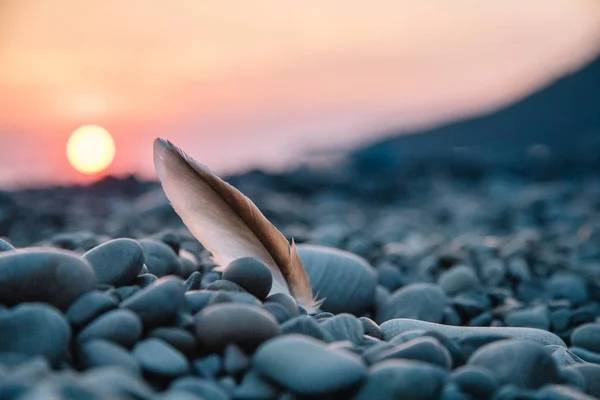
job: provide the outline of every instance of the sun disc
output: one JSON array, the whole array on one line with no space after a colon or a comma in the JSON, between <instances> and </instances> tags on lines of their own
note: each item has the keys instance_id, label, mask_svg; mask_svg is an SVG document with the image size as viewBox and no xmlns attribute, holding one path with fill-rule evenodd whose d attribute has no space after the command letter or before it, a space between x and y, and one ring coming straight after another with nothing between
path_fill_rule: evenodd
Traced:
<instances>
[{"instance_id":1,"label":"sun disc","mask_svg":"<svg viewBox=\"0 0 600 400\"><path fill-rule=\"evenodd\" d=\"M110 133L100 126L94 125L85 125L75 130L71 135L67 143L66 154L71 165L79 172L85 174L95 174L109 167L115 156L115 143Z\"/></svg>"}]
</instances>

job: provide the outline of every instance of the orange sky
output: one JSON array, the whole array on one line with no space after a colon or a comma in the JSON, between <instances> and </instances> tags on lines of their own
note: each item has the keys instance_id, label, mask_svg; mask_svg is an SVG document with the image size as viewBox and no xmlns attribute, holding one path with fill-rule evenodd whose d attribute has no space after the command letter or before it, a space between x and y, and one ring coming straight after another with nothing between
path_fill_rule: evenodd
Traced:
<instances>
[{"instance_id":1,"label":"orange sky","mask_svg":"<svg viewBox=\"0 0 600 400\"><path fill-rule=\"evenodd\" d=\"M304 149L321 146L347 146L386 126L409 128L480 112L513 101L592 58L600 49L600 2L596 0L507 0L491 2L478 0L401 1L323 0L316 1L258 0L205 2L193 0L100 0L0 0L0 187L15 183L50 179L63 182L80 179L67 163L64 149L69 134L81 124L101 124L114 135L118 154L109 172L120 174L133 171L152 177L151 143L154 136L168 137L214 169L227 171L253 164L278 165L293 162Z\"/></svg>"}]
</instances>

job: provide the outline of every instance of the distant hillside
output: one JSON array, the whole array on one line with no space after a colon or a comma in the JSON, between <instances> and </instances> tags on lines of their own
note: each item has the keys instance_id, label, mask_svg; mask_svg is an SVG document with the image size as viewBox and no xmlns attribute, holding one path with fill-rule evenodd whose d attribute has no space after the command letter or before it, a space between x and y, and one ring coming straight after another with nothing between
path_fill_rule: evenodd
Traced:
<instances>
[{"instance_id":1,"label":"distant hillside","mask_svg":"<svg viewBox=\"0 0 600 400\"><path fill-rule=\"evenodd\" d=\"M353 162L360 170L393 170L411 163L422 161L434 162L473 163L523 170L542 165L546 168L579 165L600 165L600 58L578 71L557 81L550 86L510 106L490 114L449 124L438 128L390 138L355 151L351 158Z\"/></svg>"}]
</instances>

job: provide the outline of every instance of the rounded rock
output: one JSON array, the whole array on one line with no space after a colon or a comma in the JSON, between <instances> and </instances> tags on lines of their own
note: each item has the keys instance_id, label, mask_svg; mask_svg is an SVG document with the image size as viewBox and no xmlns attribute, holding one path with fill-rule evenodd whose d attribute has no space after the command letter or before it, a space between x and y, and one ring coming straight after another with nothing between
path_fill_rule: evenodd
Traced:
<instances>
[{"instance_id":1,"label":"rounded rock","mask_svg":"<svg viewBox=\"0 0 600 400\"><path fill-rule=\"evenodd\" d=\"M304 395L322 395L343 390L358 383L365 377L367 370L361 359L350 353L332 350L323 343L315 339L300 335L286 335L268 341L258 348L253 358L253 367L261 374L297 394Z\"/></svg>"},{"instance_id":2,"label":"rounded rock","mask_svg":"<svg viewBox=\"0 0 600 400\"><path fill-rule=\"evenodd\" d=\"M230 398L226 391L213 381L206 379L197 378L197 377L186 376L179 378L172 382L169 388L171 391L175 391L193 394L194 395L202 399L219 400L229 400Z\"/></svg>"},{"instance_id":3,"label":"rounded rock","mask_svg":"<svg viewBox=\"0 0 600 400\"><path fill-rule=\"evenodd\" d=\"M485 399L492 398L499 385L497 381L490 371L484 368L475 366L464 366L454 370L451 375L451 380L459 385L459 386L463 392L477 399Z\"/></svg>"},{"instance_id":4,"label":"rounded rock","mask_svg":"<svg viewBox=\"0 0 600 400\"><path fill-rule=\"evenodd\" d=\"M160 278L169 275L180 275L182 272L182 268L179 260L172 248L163 242L150 239L143 239L139 241L143 251L145 263L149 271L149 272Z\"/></svg>"},{"instance_id":5,"label":"rounded rock","mask_svg":"<svg viewBox=\"0 0 600 400\"><path fill-rule=\"evenodd\" d=\"M209 284L204 290L211 291L217 291L238 292L248 292L238 284L229 280L219 279Z\"/></svg>"},{"instance_id":6,"label":"rounded rock","mask_svg":"<svg viewBox=\"0 0 600 400\"><path fill-rule=\"evenodd\" d=\"M69 251L48 249L30 249L0 253L0 304L11 306L26 302L42 302L50 304L62 310L66 310L71 304L83 294L92 290L96 287L97 281L93 270L87 262L81 260L77 254Z\"/></svg>"},{"instance_id":7,"label":"rounded rock","mask_svg":"<svg viewBox=\"0 0 600 400\"><path fill-rule=\"evenodd\" d=\"M81 328L103 313L111 310L117 308L118 304L116 300L110 296L98 291L91 291L78 298L68 309L66 313L67 318L73 327L77 328Z\"/></svg>"},{"instance_id":8,"label":"rounded rock","mask_svg":"<svg viewBox=\"0 0 600 400\"><path fill-rule=\"evenodd\" d=\"M377 320L380 322L398 318L405 318L437 323L441 322L443 316L446 303L446 297L440 288L436 285L425 283L416 283L404 287L393 293L383 308L377 310Z\"/></svg>"},{"instance_id":9,"label":"rounded rock","mask_svg":"<svg viewBox=\"0 0 600 400\"><path fill-rule=\"evenodd\" d=\"M589 323L580 326L574 329L571 335L570 339L573 346L581 347L588 350L595 352L600 353L600 323Z\"/></svg>"},{"instance_id":10,"label":"rounded rock","mask_svg":"<svg viewBox=\"0 0 600 400\"><path fill-rule=\"evenodd\" d=\"M538 306L533 308L518 310L514 310L510 311L505 320L508 327L529 327L548 331L550 328L550 316L547 308L543 306Z\"/></svg>"},{"instance_id":11,"label":"rounded rock","mask_svg":"<svg viewBox=\"0 0 600 400\"><path fill-rule=\"evenodd\" d=\"M284 306L289 312L292 317L298 316L299 312L298 305L296 301L292 296L285 293L275 293L269 296L263 301L266 303L272 302L280 304Z\"/></svg>"},{"instance_id":12,"label":"rounded rock","mask_svg":"<svg viewBox=\"0 0 600 400\"><path fill-rule=\"evenodd\" d=\"M191 357L196 352L196 339L191 333L181 328L173 327L162 327L152 330L148 335L149 338L159 338L172 346L183 354Z\"/></svg>"},{"instance_id":13,"label":"rounded rock","mask_svg":"<svg viewBox=\"0 0 600 400\"><path fill-rule=\"evenodd\" d=\"M231 281L239 285L259 299L263 300L268 296L272 286L273 278L272 274L268 266L261 261L250 257L246 257L235 260L228 265L223 272L222 279Z\"/></svg>"},{"instance_id":14,"label":"rounded rock","mask_svg":"<svg viewBox=\"0 0 600 400\"><path fill-rule=\"evenodd\" d=\"M579 373L583 377L583 381L585 388L585 392L595 397L600 397L600 365L589 363L584 364L579 364L570 366L565 369Z\"/></svg>"},{"instance_id":15,"label":"rounded rock","mask_svg":"<svg viewBox=\"0 0 600 400\"><path fill-rule=\"evenodd\" d=\"M326 320L320 324L321 328L329 334L333 340L338 341L348 340L354 344L357 345L362 343L364 334L364 328L361 322L354 315L342 313Z\"/></svg>"},{"instance_id":16,"label":"rounded rock","mask_svg":"<svg viewBox=\"0 0 600 400\"><path fill-rule=\"evenodd\" d=\"M298 245L298 253L310 279L313 292L325 299L322 305L322 309L333 313L350 313L359 315L367 310L375 303L376 274L373 268L362 258L345 251L314 245Z\"/></svg>"},{"instance_id":17,"label":"rounded rock","mask_svg":"<svg viewBox=\"0 0 600 400\"><path fill-rule=\"evenodd\" d=\"M236 344L246 350L252 350L265 341L278 335L280 331L277 321L271 314L257 306L238 303L222 303L206 307L196 315L195 320L196 327L195 332L200 344L210 351L218 351L229 344Z\"/></svg>"},{"instance_id":18,"label":"rounded rock","mask_svg":"<svg viewBox=\"0 0 600 400\"><path fill-rule=\"evenodd\" d=\"M189 365L185 357L179 352L171 346L159 339L151 338L138 343L134 348L132 353L134 358L138 361L144 372L165 378L174 378L185 375L189 372Z\"/></svg>"},{"instance_id":19,"label":"rounded rock","mask_svg":"<svg viewBox=\"0 0 600 400\"><path fill-rule=\"evenodd\" d=\"M140 368L137 362L127 350L120 346L107 340L100 339L96 339L83 343L80 347L78 354L79 365L84 369L89 369L101 367L112 366L120 367L135 374L140 374Z\"/></svg>"},{"instance_id":20,"label":"rounded rock","mask_svg":"<svg viewBox=\"0 0 600 400\"><path fill-rule=\"evenodd\" d=\"M92 267L97 277L99 283L117 286L123 286L132 284L140 272L144 263L144 256L142 248L136 240L125 238L120 238L111 240L93 248L84 254L81 258L87 261Z\"/></svg>"},{"instance_id":21,"label":"rounded rock","mask_svg":"<svg viewBox=\"0 0 600 400\"><path fill-rule=\"evenodd\" d=\"M541 345L521 340L501 340L481 347L468 359L468 365L477 366L487 369L491 372L501 385L511 384L524 389L537 389L547 384L557 383L561 381L558 368L552 357Z\"/></svg>"},{"instance_id":22,"label":"rounded rock","mask_svg":"<svg viewBox=\"0 0 600 400\"><path fill-rule=\"evenodd\" d=\"M121 303L121 307L135 312L141 319L144 327L151 328L168 323L174 319L179 312L184 310L187 306L184 283L182 279L174 277L166 277L160 279L154 284L141 290Z\"/></svg>"},{"instance_id":23,"label":"rounded rock","mask_svg":"<svg viewBox=\"0 0 600 400\"><path fill-rule=\"evenodd\" d=\"M587 302L589 298L589 292L587 284L585 280L582 276L572 273L559 272L553 275L546 282L546 290L549 296L554 299L566 299L570 301L575 305L581 305Z\"/></svg>"},{"instance_id":24,"label":"rounded rock","mask_svg":"<svg viewBox=\"0 0 600 400\"><path fill-rule=\"evenodd\" d=\"M140 319L136 314L129 310L123 309L117 309L106 313L94 320L79 333L77 340L81 343L94 339L103 339L111 341L125 347L130 348L140 339L142 332L142 325Z\"/></svg>"},{"instance_id":25,"label":"rounded rock","mask_svg":"<svg viewBox=\"0 0 600 400\"><path fill-rule=\"evenodd\" d=\"M441 289L448 295L452 295L475 288L479 285L479 280L473 269L464 265L457 265L442 273L438 279L438 283Z\"/></svg>"}]
</instances>

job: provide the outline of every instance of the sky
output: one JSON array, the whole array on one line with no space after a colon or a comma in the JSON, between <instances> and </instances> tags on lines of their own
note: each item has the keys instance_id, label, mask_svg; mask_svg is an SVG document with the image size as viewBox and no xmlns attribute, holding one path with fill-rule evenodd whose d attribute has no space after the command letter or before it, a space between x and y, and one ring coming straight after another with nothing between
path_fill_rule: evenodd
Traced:
<instances>
[{"instance_id":1,"label":"sky","mask_svg":"<svg viewBox=\"0 0 600 400\"><path fill-rule=\"evenodd\" d=\"M379 0L375 3L356 0L311 0L300 2L288 0L203 1L191 0L0 0L0 188L45 183L86 182L97 177L85 178L70 166L64 153L69 135L81 125L96 124L108 129L116 142L116 158L106 173L121 175L135 173L145 178L155 177L152 162L152 141L157 135L171 140L197 159L219 172L230 172L253 166L275 168L300 162L309 149L346 148L373 140L388 129L409 130L487 112L517 100L585 64L600 53L600 3L596 0L508 0L498 1L464 0Z\"/></svg>"}]
</instances>

